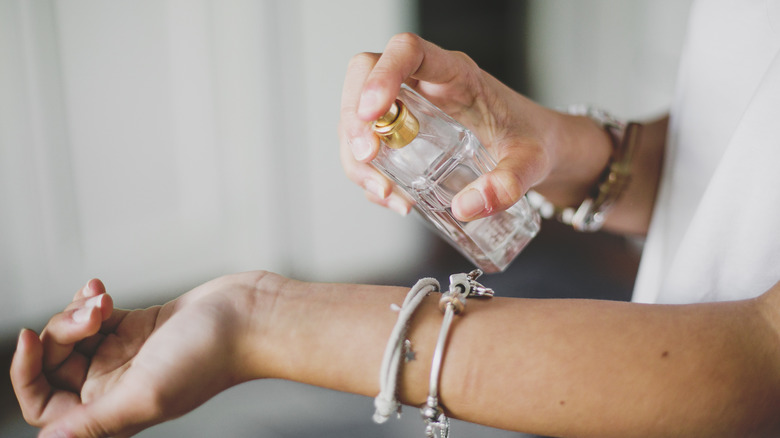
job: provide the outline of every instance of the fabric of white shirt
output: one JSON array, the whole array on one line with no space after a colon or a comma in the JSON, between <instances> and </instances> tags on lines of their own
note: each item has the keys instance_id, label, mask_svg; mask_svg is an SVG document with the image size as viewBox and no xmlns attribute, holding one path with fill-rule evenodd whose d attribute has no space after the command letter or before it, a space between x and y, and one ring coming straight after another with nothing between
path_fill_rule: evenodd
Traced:
<instances>
[{"instance_id":1,"label":"fabric of white shirt","mask_svg":"<svg viewBox=\"0 0 780 438\"><path fill-rule=\"evenodd\" d=\"M686 303L743 299L758 296L780 280L780 0L705 0L695 2L691 11L689 29L681 63L675 101L672 106L663 174L655 209L643 252L633 298L635 302L658 303Z\"/></svg>"}]
</instances>

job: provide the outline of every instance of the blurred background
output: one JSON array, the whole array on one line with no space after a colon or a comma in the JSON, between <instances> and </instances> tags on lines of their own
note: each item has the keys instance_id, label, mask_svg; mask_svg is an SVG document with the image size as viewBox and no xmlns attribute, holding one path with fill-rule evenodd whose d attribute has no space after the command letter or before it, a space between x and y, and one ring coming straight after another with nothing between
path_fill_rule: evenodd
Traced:
<instances>
[{"instance_id":1,"label":"blurred background","mask_svg":"<svg viewBox=\"0 0 780 438\"><path fill-rule=\"evenodd\" d=\"M346 179L339 165L336 129L343 76L350 57L361 51L381 52L390 36L413 30L447 49L465 51L489 72L517 90L551 107L587 102L631 119L658 116L670 105L690 1L530 0L477 2L462 0L280 0L50 1L0 0L0 362L6 372L20 327L39 330L90 277L103 278L119 308L160 304L213 277L243 270L264 269L305 280L411 285L419 276L445 277L472 267L413 218L402 218L365 201L361 190ZM151 429L140 436L337 437L366 435L394 437L422 434L422 424L414 411L382 427L371 423L372 404L368 399L282 382L254 382L229 390L184 418ZM506 272L484 278L500 295L629 299L642 242L603 234L579 235L548 221L538 237ZM0 381L0 437L33 437L37 432L23 423L5 371ZM457 436L520 436L512 433L457 423Z\"/></svg>"}]
</instances>

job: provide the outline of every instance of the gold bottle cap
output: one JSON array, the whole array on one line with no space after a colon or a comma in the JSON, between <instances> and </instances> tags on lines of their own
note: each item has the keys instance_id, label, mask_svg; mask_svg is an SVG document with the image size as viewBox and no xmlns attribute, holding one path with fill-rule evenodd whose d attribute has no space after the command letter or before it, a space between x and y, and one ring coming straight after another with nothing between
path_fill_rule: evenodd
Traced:
<instances>
[{"instance_id":1,"label":"gold bottle cap","mask_svg":"<svg viewBox=\"0 0 780 438\"><path fill-rule=\"evenodd\" d=\"M400 100L396 100L388 111L375 122L374 130L388 147L396 149L402 148L409 144L417 135L419 131L419 122L415 117Z\"/></svg>"}]
</instances>

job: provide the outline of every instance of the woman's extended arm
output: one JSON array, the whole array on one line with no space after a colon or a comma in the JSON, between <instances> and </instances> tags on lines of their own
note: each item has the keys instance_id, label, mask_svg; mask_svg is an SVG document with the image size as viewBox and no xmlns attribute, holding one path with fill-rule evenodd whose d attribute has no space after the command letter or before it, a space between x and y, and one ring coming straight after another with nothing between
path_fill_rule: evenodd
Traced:
<instances>
[{"instance_id":1,"label":"woman's extended arm","mask_svg":"<svg viewBox=\"0 0 780 438\"><path fill-rule=\"evenodd\" d=\"M582 300L536 300L501 298L471 301L454 323L444 362L439 396L450 414L461 419L502 428L558 436L639 437L656 436L776 436L780 431L780 306L780 286L776 286L759 299L728 303L670 306ZM406 289L335 284L308 284L268 275L262 282L257 307L262 314L261 333L251 339L259 347L253 359L259 377L277 377L372 396L377 394L380 359L396 316L389 304L401 302ZM409 336L417 359L403 365L401 395L406 404L421 405L425 400L433 350L442 316L437 307L437 296L430 296L414 317Z\"/></svg>"},{"instance_id":2,"label":"woman's extended arm","mask_svg":"<svg viewBox=\"0 0 780 438\"><path fill-rule=\"evenodd\" d=\"M780 285L756 299L727 303L668 306L580 300L536 300L504 298L471 301L454 321L443 363L439 395L450 416L490 426L557 436L637 437L658 436L779 436L780 425ZM183 414L230 386L256 378L280 378L371 396L378 394L381 357L397 314L390 305L402 303L406 288L358 285L303 283L260 271L226 276L207 283L163 306L129 312L114 310L100 282L92 281L65 311L53 317L39 339L31 330L22 331L10 374L24 414L29 423L44 427L42 437L99 437L125 435ZM414 317L408 334L417 358L403 365L399 389L402 400L414 406L425 402L433 349L442 319L435 294L426 298Z\"/></svg>"}]
</instances>

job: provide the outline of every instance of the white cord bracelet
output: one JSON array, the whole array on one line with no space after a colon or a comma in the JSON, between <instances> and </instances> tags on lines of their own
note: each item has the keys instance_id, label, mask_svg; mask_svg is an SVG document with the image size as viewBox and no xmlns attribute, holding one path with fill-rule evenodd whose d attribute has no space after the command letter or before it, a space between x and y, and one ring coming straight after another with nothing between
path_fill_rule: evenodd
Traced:
<instances>
[{"instance_id":1,"label":"white cord bracelet","mask_svg":"<svg viewBox=\"0 0 780 438\"><path fill-rule=\"evenodd\" d=\"M438 390L443 359L450 328L455 315L462 313L465 309L466 299L473 297L492 297L494 293L492 289L486 288L475 280L482 274L481 270L477 269L467 274L454 274L450 276L450 286L448 292L444 293L439 303L440 309L444 312L444 316L434 352L429 383L429 392L426 403L421 408L421 414L426 424L426 438L448 438L450 423L438 401Z\"/></svg>"},{"instance_id":2,"label":"white cord bracelet","mask_svg":"<svg viewBox=\"0 0 780 438\"><path fill-rule=\"evenodd\" d=\"M405 341L406 332L412 315L425 296L432 292L438 291L440 287L438 281L432 278L422 278L411 289L407 295L399 311L398 319L392 331L384 353L380 371L380 391L374 401L375 409L373 420L377 423L384 423L394 411L400 415L400 404L397 399L397 393L396 384Z\"/></svg>"},{"instance_id":3,"label":"white cord bracelet","mask_svg":"<svg viewBox=\"0 0 780 438\"><path fill-rule=\"evenodd\" d=\"M454 316L464 311L467 298L478 297L493 297L493 290L485 287L475 280L482 275L482 270L476 269L467 274L463 273L451 275L449 290L443 294L439 302L440 309L445 313L433 355L429 385L429 394L426 402L420 409L426 425L426 438L449 438L449 421L438 402L438 389L441 371L448 335ZM380 391L374 401L376 410L372 419L377 423L384 423L395 411L400 417L400 404L397 399L397 381L401 360L404 353L405 338L411 316L427 294L439 290L439 282L431 278L423 278L412 287L400 308L393 304L399 315L385 350L380 370Z\"/></svg>"}]
</instances>

